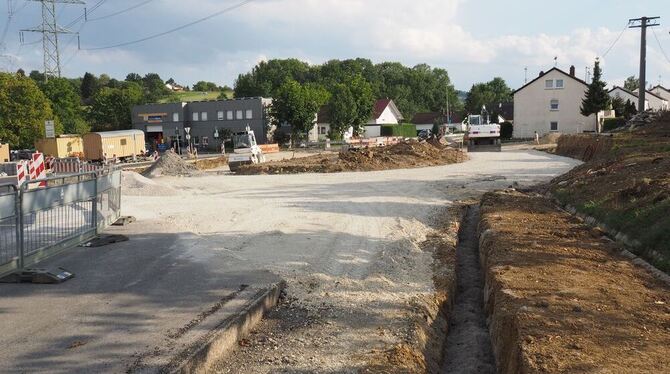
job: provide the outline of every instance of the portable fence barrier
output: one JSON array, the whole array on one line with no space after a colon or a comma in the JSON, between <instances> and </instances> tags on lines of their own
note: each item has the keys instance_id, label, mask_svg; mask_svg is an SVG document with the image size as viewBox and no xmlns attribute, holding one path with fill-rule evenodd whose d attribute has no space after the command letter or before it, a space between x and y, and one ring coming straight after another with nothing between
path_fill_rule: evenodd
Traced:
<instances>
[{"instance_id":1,"label":"portable fence barrier","mask_svg":"<svg viewBox=\"0 0 670 374\"><path fill-rule=\"evenodd\" d=\"M27 181L18 187L12 184L0 186L0 279L23 270L39 261L91 239L101 230L116 221L120 216L121 194L121 170L104 169L99 171Z\"/></svg>"}]
</instances>

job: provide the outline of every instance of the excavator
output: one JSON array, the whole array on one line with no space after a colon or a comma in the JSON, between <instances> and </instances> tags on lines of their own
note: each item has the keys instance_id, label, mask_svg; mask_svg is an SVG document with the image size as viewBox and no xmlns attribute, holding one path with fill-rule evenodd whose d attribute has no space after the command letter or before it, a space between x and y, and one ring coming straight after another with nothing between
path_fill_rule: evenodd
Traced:
<instances>
[{"instance_id":1,"label":"excavator","mask_svg":"<svg viewBox=\"0 0 670 374\"><path fill-rule=\"evenodd\" d=\"M254 132L248 125L245 131L233 134L233 138L234 152L228 156L228 164L231 171L236 172L243 165L257 164L260 163L265 162L265 157L261 149L257 144Z\"/></svg>"},{"instance_id":2,"label":"excavator","mask_svg":"<svg viewBox=\"0 0 670 374\"><path fill-rule=\"evenodd\" d=\"M501 152L500 124L490 123L488 111L484 105L480 114L478 115L468 115L468 130L464 140L467 145L468 152Z\"/></svg>"}]
</instances>

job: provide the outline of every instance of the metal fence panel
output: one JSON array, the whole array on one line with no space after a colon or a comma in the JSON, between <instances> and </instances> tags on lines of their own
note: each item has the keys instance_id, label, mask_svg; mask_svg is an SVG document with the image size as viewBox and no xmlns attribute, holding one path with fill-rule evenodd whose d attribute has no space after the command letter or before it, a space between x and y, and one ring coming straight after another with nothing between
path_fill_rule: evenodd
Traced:
<instances>
[{"instance_id":1,"label":"metal fence panel","mask_svg":"<svg viewBox=\"0 0 670 374\"><path fill-rule=\"evenodd\" d=\"M20 267L27 266L91 238L100 230L120 218L121 186L121 170L106 170L96 172L63 177L50 178L46 180L47 187L37 188L45 180L28 182L19 191L0 195L0 277Z\"/></svg>"}]
</instances>

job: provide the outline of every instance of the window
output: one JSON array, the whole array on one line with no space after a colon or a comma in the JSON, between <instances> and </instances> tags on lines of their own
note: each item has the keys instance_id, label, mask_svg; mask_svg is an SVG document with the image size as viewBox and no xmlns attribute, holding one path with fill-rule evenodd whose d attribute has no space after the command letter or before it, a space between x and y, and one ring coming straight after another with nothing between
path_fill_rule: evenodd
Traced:
<instances>
[{"instance_id":1,"label":"window","mask_svg":"<svg viewBox=\"0 0 670 374\"><path fill-rule=\"evenodd\" d=\"M175 112L172 117L173 117L173 122L179 122L179 113Z\"/></svg>"},{"instance_id":2,"label":"window","mask_svg":"<svg viewBox=\"0 0 670 374\"><path fill-rule=\"evenodd\" d=\"M217 120L223 120L224 118L224 112L222 111L218 111L217 114Z\"/></svg>"},{"instance_id":3,"label":"window","mask_svg":"<svg viewBox=\"0 0 670 374\"><path fill-rule=\"evenodd\" d=\"M243 111L241 110L237 110L236 113L236 119L240 120L243 119Z\"/></svg>"},{"instance_id":4,"label":"window","mask_svg":"<svg viewBox=\"0 0 670 374\"><path fill-rule=\"evenodd\" d=\"M207 121L207 112L202 112L201 115L201 120L203 121Z\"/></svg>"},{"instance_id":5,"label":"window","mask_svg":"<svg viewBox=\"0 0 670 374\"><path fill-rule=\"evenodd\" d=\"M192 115L193 117L192 116L193 121L199 121L199 114L198 112L194 112Z\"/></svg>"},{"instance_id":6,"label":"window","mask_svg":"<svg viewBox=\"0 0 670 374\"><path fill-rule=\"evenodd\" d=\"M558 122L550 122L550 131L554 131L552 132L558 131Z\"/></svg>"},{"instance_id":7,"label":"window","mask_svg":"<svg viewBox=\"0 0 670 374\"><path fill-rule=\"evenodd\" d=\"M233 115L233 111L229 110L228 112L227 110L227 120L232 120L234 119Z\"/></svg>"},{"instance_id":8,"label":"window","mask_svg":"<svg viewBox=\"0 0 670 374\"><path fill-rule=\"evenodd\" d=\"M120 145L124 146L127 145L127 139L120 139Z\"/></svg>"},{"instance_id":9,"label":"window","mask_svg":"<svg viewBox=\"0 0 670 374\"><path fill-rule=\"evenodd\" d=\"M319 129L319 134L323 135L326 134L327 134L326 128L325 126L321 126Z\"/></svg>"},{"instance_id":10,"label":"window","mask_svg":"<svg viewBox=\"0 0 670 374\"><path fill-rule=\"evenodd\" d=\"M553 111L558 111L559 109L559 100L555 99L552 99L550 102L550 110Z\"/></svg>"},{"instance_id":11,"label":"window","mask_svg":"<svg viewBox=\"0 0 670 374\"><path fill-rule=\"evenodd\" d=\"M193 139L193 144L195 145L199 145L200 141L200 137L198 136L194 136Z\"/></svg>"},{"instance_id":12,"label":"window","mask_svg":"<svg viewBox=\"0 0 670 374\"><path fill-rule=\"evenodd\" d=\"M208 137L202 137L202 144L203 146L207 146L209 145L209 141Z\"/></svg>"},{"instance_id":13,"label":"window","mask_svg":"<svg viewBox=\"0 0 670 374\"><path fill-rule=\"evenodd\" d=\"M252 119L253 115L253 111L251 109L247 109L246 112L246 119Z\"/></svg>"},{"instance_id":14,"label":"window","mask_svg":"<svg viewBox=\"0 0 670 374\"><path fill-rule=\"evenodd\" d=\"M554 87L553 80L546 80L545 83L545 88L548 89L552 89Z\"/></svg>"},{"instance_id":15,"label":"window","mask_svg":"<svg viewBox=\"0 0 670 374\"><path fill-rule=\"evenodd\" d=\"M562 89L564 87L564 83L563 79L557 79L555 82L555 88L560 89Z\"/></svg>"}]
</instances>

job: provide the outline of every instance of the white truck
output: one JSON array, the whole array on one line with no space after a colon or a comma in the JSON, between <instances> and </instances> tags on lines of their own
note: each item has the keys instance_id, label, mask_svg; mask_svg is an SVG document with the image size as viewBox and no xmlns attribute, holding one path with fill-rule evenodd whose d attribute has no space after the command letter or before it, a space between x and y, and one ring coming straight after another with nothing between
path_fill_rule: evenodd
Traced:
<instances>
[{"instance_id":1,"label":"white truck","mask_svg":"<svg viewBox=\"0 0 670 374\"><path fill-rule=\"evenodd\" d=\"M229 167L232 172L239 170L240 166L265 162L265 157L261 149L257 144L254 132L248 126L244 132L235 133L233 136L234 152L228 156L228 163Z\"/></svg>"},{"instance_id":2,"label":"white truck","mask_svg":"<svg viewBox=\"0 0 670 374\"><path fill-rule=\"evenodd\" d=\"M468 129L465 140L469 152L501 152L500 124L489 124L488 114L485 107L483 107L481 115L468 115Z\"/></svg>"}]
</instances>

